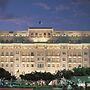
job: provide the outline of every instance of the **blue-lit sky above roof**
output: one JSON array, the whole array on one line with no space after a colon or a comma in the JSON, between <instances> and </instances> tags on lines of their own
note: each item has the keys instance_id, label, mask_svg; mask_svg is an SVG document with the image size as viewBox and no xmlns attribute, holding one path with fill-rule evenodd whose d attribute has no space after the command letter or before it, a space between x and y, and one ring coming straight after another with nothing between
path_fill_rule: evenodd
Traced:
<instances>
[{"instance_id":1,"label":"blue-lit sky above roof","mask_svg":"<svg viewBox=\"0 0 90 90\"><path fill-rule=\"evenodd\" d=\"M65 30L90 30L90 0L0 0L0 30L8 30L12 31L17 30L24 30L28 28L29 27L43 27L47 26L48 27L52 27L56 29ZM41 23L38 22L40 21Z\"/></svg>"}]
</instances>

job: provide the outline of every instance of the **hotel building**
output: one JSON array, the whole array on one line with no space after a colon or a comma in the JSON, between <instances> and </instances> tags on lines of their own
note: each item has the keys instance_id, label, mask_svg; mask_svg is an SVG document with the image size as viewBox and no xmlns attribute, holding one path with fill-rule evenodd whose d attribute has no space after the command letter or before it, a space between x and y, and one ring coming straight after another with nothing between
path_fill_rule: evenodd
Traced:
<instances>
[{"instance_id":1,"label":"hotel building","mask_svg":"<svg viewBox=\"0 0 90 90\"><path fill-rule=\"evenodd\" d=\"M8 71L13 75L19 76L20 74L24 74L29 73L33 71L49 72L54 73L58 71L58 70L69 69L71 70L72 69L75 67L81 66L82 67L90 67L90 31L69 31L55 30L51 27L29 27L28 30L24 31L20 31L12 32L13 31L8 32L0 31L0 67L1 67Z\"/></svg>"}]
</instances>

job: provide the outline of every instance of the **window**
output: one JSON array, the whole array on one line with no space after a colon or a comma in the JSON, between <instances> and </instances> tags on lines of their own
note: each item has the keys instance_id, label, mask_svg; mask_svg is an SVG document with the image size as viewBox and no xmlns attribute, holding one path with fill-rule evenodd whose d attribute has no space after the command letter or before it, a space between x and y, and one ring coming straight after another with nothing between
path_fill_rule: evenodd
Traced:
<instances>
[{"instance_id":1,"label":"window","mask_svg":"<svg viewBox=\"0 0 90 90\"><path fill-rule=\"evenodd\" d=\"M22 62L25 62L25 58L22 58Z\"/></svg>"},{"instance_id":2,"label":"window","mask_svg":"<svg viewBox=\"0 0 90 90\"><path fill-rule=\"evenodd\" d=\"M66 52L62 52L63 55L66 55Z\"/></svg>"},{"instance_id":3,"label":"window","mask_svg":"<svg viewBox=\"0 0 90 90\"><path fill-rule=\"evenodd\" d=\"M88 61L88 59L86 58L84 58L84 61Z\"/></svg>"},{"instance_id":4,"label":"window","mask_svg":"<svg viewBox=\"0 0 90 90\"><path fill-rule=\"evenodd\" d=\"M11 64L11 67L13 67L13 64Z\"/></svg>"},{"instance_id":5,"label":"window","mask_svg":"<svg viewBox=\"0 0 90 90\"><path fill-rule=\"evenodd\" d=\"M57 67L59 67L59 64L57 64Z\"/></svg>"},{"instance_id":6,"label":"window","mask_svg":"<svg viewBox=\"0 0 90 90\"><path fill-rule=\"evenodd\" d=\"M50 64L48 64L48 67L50 67Z\"/></svg>"},{"instance_id":7,"label":"window","mask_svg":"<svg viewBox=\"0 0 90 90\"><path fill-rule=\"evenodd\" d=\"M2 51L1 56L4 56L4 52L3 53Z\"/></svg>"},{"instance_id":8,"label":"window","mask_svg":"<svg viewBox=\"0 0 90 90\"><path fill-rule=\"evenodd\" d=\"M43 56L42 59L43 60L44 60Z\"/></svg>"},{"instance_id":9,"label":"window","mask_svg":"<svg viewBox=\"0 0 90 90\"><path fill-rule=\"evenodd\" d=\"M63 61L66 61L66 58L62 58Z\"/></svg>"},{"instance_id":10,"label":"window","mask_svg":"<svg viewBox=\"0 0 90 90\"><path fill-rule=\"evenodd\" d=\"M13 58L10 58L10 62L13 62Z\"/></svg>"},{"instance_id":11,"label":"window","mask_svg":"<svg viewBox=\"0 0 90 90\"><path fill-rule=\"evenodd\" d=\"M16 64L16 67L19 67L19 64Z\"/></svg>"},{"instance_id":12,"label":"window","mask_svg":"<svg viewBox=\"0 0 90 90\"><path fill-rule=\"evenodd\" d=\"M84 55L88 55L88 53L86 52L84 52Z\"/></svg>"},{"instance_id":13,"label":"window","mask_svg":"<svg viewBox=\"0 0 90 90\"><path fill-rule=\"evenodd\" d=\"M2 67L4 67L4 64L1 64Z\"/></svg>"},{"instance_id":14,"label":"window","mask_svg":"<svg viewBox=\"0 0 90 90\"><path fill-rule=\"evenodd\" d=\"M9 54L10 53L6 52L6 56L9 56Z\"/></svg>"},{"instance_id":15,"label":"window","mask_svg":"<svg viewBox=\"0 0 90 90\"><path fill-rule=\"evenodd\" d=\"M27 58L27 62L30 62L30 60L31 59Z\"/></svg>"},{"instance_id":16,"label":"window","mask_svg":"<svg viewBox=\"0 0 90 90\"><path fill-rule=\"evenodd\" d=\"M72 62L72 60L73 59L69 58L69 62Z\"/></svg>"},{"instance_id":17,"label":"window","mask_svg":"<svg viewBox=\"0 0 90 90\"><path fill-rule=\"evenodd\" d=\"M69 69L71 66L71 64L69 64Z\"/></svg>"},{"instance_id":18,"label":"window","mask_svg":"<svg viewBox=\"0 0 90 90\"><path fill-rule=\"evenodd\" d=\"M37 64L38 69L39 68L43 68L44 66L44 64Z\"/></svg>"},{"instance_id":19,"label":"window","mask_svg":"<svg viewBox=\"0 0 90 90\"><path fill-rule=\"evenodd\" d=\"M18 61L19 59L17 56L16 60Z\"/></svg>"},{"instance_id":20,"label":"window","mask_svg":"<svg viewBox=\"0 0 90 90\"><path fill-rule=\"evenodd\" d=\"M8 67L8 64L6 64L6 67Z\"/></svg>"},{"instance_id":21,"label":"window","mask_svg":"<svg viewBox=\"0 0 90 90\"><path fill-rule=\"evenodd\" d=\"M10 56L13 56L13 52L10 52Z\"/></svg>"},{"instance_id":22,"label":"window","mask_svg":"<svg viewBox=\"0 0 90 90\"><path fill-rule=\"evenodd\" d=\"M19 51L16 51L16 54L19 54Z\"/></svg>"},{"instance_id":23,"label":"window","mask_svg":"<svg viewBox=\"0 0 90 90\"><path fill-rule=\"evenodd\" d=\"M34 58L31 58L31 62L34 62Z\"/></svg>"},{"instance_id":24,"label":"window","mask_svg":"<svg viewBox=\"0 0 90 90\"><path fill-rule=\"evenodd\" d=\"M76 58L73 58L73 62L75 63L76 62Z\"/></svg>"},{"instance_id":25,"label":"window","mask_svg":"<svg viewBox=\"0 0 90 90\"><path fill-rule=\"evenodd\" d=\"M30 34L33 35L33 33Z\"/></svg>"},{"instance_id":26,"label":"window","mask_svg":"<svg viewBox=\"0 0 90 90\"><path fill-rule=\"evenodd\" d=\"M23 67L25 67L25 64L23 64Z\"/></svg>"},{"instance_id":27,"label":"window","mask_svg":"<svg viewBox=\"0 0 90 90\"><path fill-rule=\"evenodd\" d=\"M48 58L47 62L50 62L50 58Z\"/></svg>"},{"instance_id":28,"label":"window","mask_svg":"<svg viewBox=\"0 0 90 90\"><path fill-rule=\"evenodd\" d=\"M52 67L55 67L55 64L52 64Z\"/></svg>"},{"instance_id":29,"label":"window","mask_svg":"<svg viewBox=\"0 0 90 90\"><path fill-rule=\"evenodd\" d=\"M36 37L38 34L39 33L35 33Z\"/></svg>"},{"instance_id":30,"label":"window","mask_svg":"<svg viewBox=\"0 0 90 90\"><path fill-rule=\"evenodd\" d=\"M63 64L63 67L65 67L65 64Z\"/></svg>"},{"instance_id":31,"label":"window","mask_svg":"<svg viewBox=\"0 0 90 90\"><path fill-rule=\"evenodd\" d=\"M34 67L34 64L31 64L31 67Z\"/></svg>"},{"instance_id":32,"label":"window","mask_svg":"<svg viewBox=\"0 0 90 90\"><path fill-rule=\"evenodd\" d=\"M34 54L35 53L31 52L31 56L34 56Z\"/></svg>"},{"instance_id":33,"label":"window","mask_svg":"<svg viewBox=\"0 0 90 90\"><path fill-rule=\"evenodd\" d=\"M74 51L73 56L76 56L76 53Z\"/></svg>"},{"instance_id":34,"label":"window","mask_svg":"<svg viewBox=\"0 0 90 90\"><path fill-rule=\"evenodd\" d=\"M27 64L27 67L29 67L29 64Z\"/></svg>"},{"instance_id":35,"label":"window","mask_svg":"<svg viewBox=\"0 0 90 90\"><path fill-rule=\"evenodd\" d=\"M79 51L78 56L81 56L81 53Z\"/></svg>"},{"instance_id":36,"label":"window","mask_svg":"<svg viewBox=\"0 0 90 90\"><path fill-rule=\"evenodd\" d=\"M47 34L50 35L50 33Z\"/></svg>"},{"instance_id":37,"label":"window","mask_svg":"<svg viewBox=\"0 0 90 90\"><path fill-rule=\"evenodd\" d=\"M38 61L41 59L37 58Z\"/></svg>"}]
</instances>

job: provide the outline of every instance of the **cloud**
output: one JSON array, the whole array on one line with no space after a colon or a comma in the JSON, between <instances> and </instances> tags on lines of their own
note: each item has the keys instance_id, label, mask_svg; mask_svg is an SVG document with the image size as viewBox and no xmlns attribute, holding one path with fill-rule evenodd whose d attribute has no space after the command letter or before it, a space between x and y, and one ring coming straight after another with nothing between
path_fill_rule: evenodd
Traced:
<instances>
[{"instance_id":1,"label":"cloud","mask_svg":"<svg viewBox=\"0 0 90 90\"><path fill-rule=\"evenodd\" d=\"M32 4L43 8L47 10L48 10L52 9L45 3L40 2L34 3Z\"/></svg>"},{"instance_id":2,"label":"cloud","mask_svg":"<svg viewBox=\"0 0 90 90\"><path fill-rule=\"evenodd\" d=\"M56 11L63 11L71 9L69 8L71 7L67 6L61 4L61 5L56 6Z\"/></svg>"}]
</instances>

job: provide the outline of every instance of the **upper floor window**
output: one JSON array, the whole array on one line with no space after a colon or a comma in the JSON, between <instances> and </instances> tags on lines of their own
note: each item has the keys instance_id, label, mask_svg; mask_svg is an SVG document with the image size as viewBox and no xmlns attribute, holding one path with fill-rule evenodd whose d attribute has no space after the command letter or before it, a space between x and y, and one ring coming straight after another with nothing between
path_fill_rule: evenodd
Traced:
<instances>
[{"instance_id":1,"label":"upper floor window","mask_svg":"<svg viewBox=\"0 0 90 90\"><path fill-rule=\"evenodd\" d=\"M6 67L8 67L8 64L6 64Z\"/></svg>"},{"instance_id":2,"label":"upper floor window","mask_svg":"<svg viewBox=\"0 0 90 90\"><path fill-rule=\"evenodd\" d=\"M16 51L16 54L19 54L19 51Z\"/></svg>"},{"instance_id":3,"label":"upper floor window","mask_svg":"<svg viewBox=\"0 0 90 90\"><path fill-rule=\"evenodd\" d=\"M66 61L66 58L62 58L63 61Z\"/></svg>"},{"instance_id":4,"label":"upper floor window","mask_svg":"<svg viewBox=\"0 0 90 90\"><path fill-rule=\"evenodd\" d=\"M34 64L31 64L31 67L34 67Z\"/></svg>"},{"instance_id":5,"label":"upper floor window","mask_svg":"<svg viewBox=\"0 0 90 90\"><path fill-rule=\"evenodd\" d=\"M39 33L35 33L36 37L38 34Z\"/></svg>"},{"instance_id":6,"label":"upper floor window","mask_svg":"<svg viewBox=\"0 0 90 90\"><path fill-rule=\"evenodd\" d=\"M13 56L13 52L10 52L10 56Z\"/></svg>"},{"instance_id":7,"label":"upper floor window","mask_svg":"<svg viewBox=\"0 0 90 90\"><path fill-rule=\"evenodd\" d=\"M44 64L37 64L38 69L39 68L43 68L44 66Z\"/></svg>"},{"instance_id":8,"label":"upper floor window","mask_svg":"<svg viewBox=\"0 0 90 90\"><path fill-rule=\"evenodd\" d=\"M10 55L8 54L10 53L6 52L6 56Z\"/></svg>"},{"instance_id":9,"label":"upper floor window","mask_svg":"<svg viewBox=\"0 0 90 90\"><path fill-rule=\"evenodd\" d=\"M33 33L30 34L33 35Z\"/></svg>"},{"instance_id":10,"label":"upper floor window","mask_svg":"<svg viewBox=\"0 0 90 90\"><path fill-rule=\"evenodd\" d=\"M50 33L47 34L50 35Z\"/></svg>"},{"instance_id":11,"label":"upper floor window","mask_svg":"<svg viewBox=\"0 0 90 90\"><path fill-rule=\"evenodd\" d=\"M86 52L84 52L84 55L88 55L88 53Z\"/></svg>"},{"instance_id":12,"label":"upper floor window","mask_svg":"<svg viewBox=\"0 0 90 90\"><path fill-rule=\"evenodd\" d=\"M31 52L31 56L34 56L34 54L35 53Z\"/></svg>"},{"instance_id":13,"label":"upper floor window","mask_svg":"<svg viewBox=\"0 0 90 90\"><path fill-rule=\"evenodd\" d=\"M46 33L43 34L46 35Z\"/></svg>"},{"instance_id":14,"label":"upper floor window","mask_svg":"<svg viewBox=\"0 0 90 90\"><path fill-rule=\"evenodd\" d=\"M1 56L4 56L4 52L3 53L2 51Z\"/></svg>"},{"instance_id":15,"label":"upper floor window","mask_svg":"<svg viewBox=\"0 0 90 90\"><path fill-rule=\"evenodd\" d=\"M63 55L66 55L66 52L62 52Z\"/></svg>"},{"instance_id":16,"label":"upper floor window","mask_svg":"<svg viewBox=\"0 0 90 90\"><path fill-rule=\"evenodd\" d=\"M50 67L50 64L48 64L48 67Z\"/></svg>"}]
</instances>

